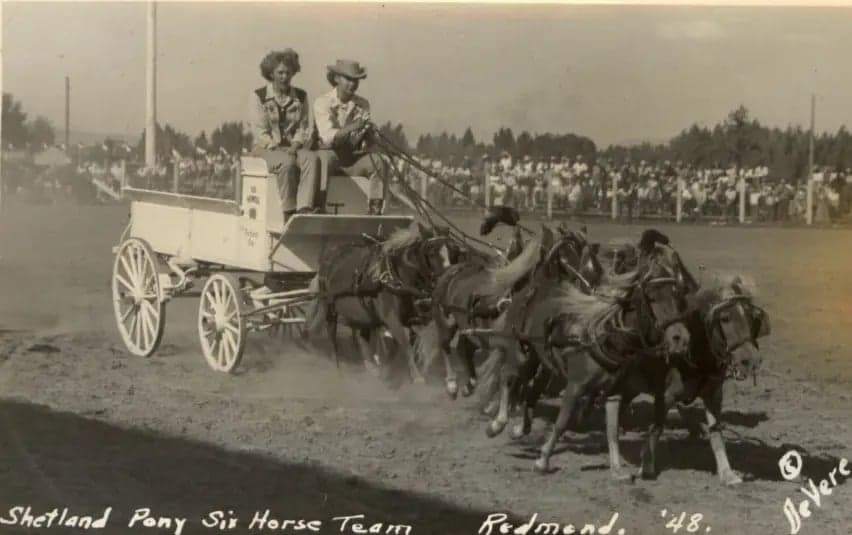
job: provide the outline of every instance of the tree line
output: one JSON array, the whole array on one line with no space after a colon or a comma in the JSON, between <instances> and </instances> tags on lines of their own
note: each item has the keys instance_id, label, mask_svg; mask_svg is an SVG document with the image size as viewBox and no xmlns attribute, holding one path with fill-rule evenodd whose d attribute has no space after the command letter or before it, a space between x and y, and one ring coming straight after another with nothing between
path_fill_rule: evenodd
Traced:
<instances>
[{"instance_id":1,"label":"tree line","mask_svg":"<svg viewBox=\"0 0 852 535\"><path fill-rule=\"evenodd\" d=\"M769 167L770 175L794 180L805 177L808 167L809 133L798 126L788 126L784 129L767 127L751 117L747 108L741 105L712 127L693 124L664 144L645 143L629 146L613 145L599 151L592 139L573 133L558 134L522 132L516 135L510 127L500 127L487 143L476 139L470 126L459 137L455 133L423 134L412 145L401 123L387 122L379 126L380 133L399 148L432 159L438 159L450 165L462 165L465 160L476 162L486 155L497 159L504 151L517 159L526 156L539 160L566 156L573 159L580 155L590 162L602 157L614 163L676 161L697 167L751 167L762 165ZM243 122L223 122L208 135L204 130L194 138L168 124L157 125L157 153L159 158L169 158L175 150L183 156L192 156L201 152L216 153L223 150L230 154L238 154L252 145L252 136ZM55 133L52 124L42 116L29 121L21 105L10 93L3 93L2 126L3 148L37 148L55 143ZM841 169L852 168L852 135L843 125L837 132L820 134L814 138L814 160L816 164ZM102 146L89 149L96 158L112 156L119 142L107 139ZM127 150L131 159L144 160L145 135L142 131L137 144Z\"/></svg>"},{"instance_id":2,"label":"tree line","mask_svg":"<svg viewBox=\"0 0 852 535\"><path fill-rule=\"evenodd\" d=\"M22 104L14 99L13 94L2 92L2 132L0 132L0 140L4 149L22 149L26 147L41 147L45 145L53 145L55 141L55 134L53 126L46 118L39 116L32 120L27 119L28 115L23 110Z\"/></svg>"},{"instance_id":3,"label":"tree line","mask_svg":"<svg viewBox=\"0 0 852 535\"><path fill-rule=\"evenodd\" d=\"M799 126L789 125L785 128L767 127L751 117L746 107L740 105L723 120L711 127L694 124L682 131L665 144L642 144L628 147L622 146L610 146L600 155L616 162L638 162L642 160L653 162L665 160L678 161L700 168L744 167L767 166L772 177L796 180L804 178L808 173L810 136L808 131ZM814 165L825 166L838 170L852 169L852 136L844 125L834 133L825 132L814 137Z\"/></svg>"}]
</instances>

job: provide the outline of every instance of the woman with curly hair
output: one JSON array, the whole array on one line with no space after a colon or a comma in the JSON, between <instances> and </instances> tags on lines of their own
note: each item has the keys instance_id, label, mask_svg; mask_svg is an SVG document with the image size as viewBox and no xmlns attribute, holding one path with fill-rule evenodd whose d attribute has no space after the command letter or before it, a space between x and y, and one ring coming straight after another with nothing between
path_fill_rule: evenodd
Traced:
<instances>
[{"instance_id":1,"label":"woman with curly hair","mask_svg":"<svg viewBox=\"0 0 852 535\"><path fill-rule=\"evenodd\" d=\"M299 58L296 52L289 48L282 51L270 51L260 63L260 71L267 84L253 91L250 96L249 121L254 141L253 152L266 160L269 170L277 176L277 183L285 220L294 213L308 213L315 212L314 204L319 168L318 156L311 149L314 142L314 125L307 94L304 90L291 85L291 80L300 70Z\"/></svg>"}]
</instances>

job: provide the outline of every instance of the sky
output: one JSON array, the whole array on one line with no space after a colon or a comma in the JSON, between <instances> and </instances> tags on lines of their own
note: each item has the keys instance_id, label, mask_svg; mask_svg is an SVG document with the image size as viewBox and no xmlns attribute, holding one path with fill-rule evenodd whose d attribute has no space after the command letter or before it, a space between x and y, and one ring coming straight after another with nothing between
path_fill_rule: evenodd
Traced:
<instances>
[{"instance_id":1,"label":"sky","mask_svg":"<svg viewBox=\"0 0 852 535\"><path fill-rule=\"evenodd\" d=\"M460 135L468 125L479 140L489 140L499 126L509 126L515 131L573 133L589 136L600 146L625 142L666 140L693 123L713 125L742 103L765 125L809 125L810 94L817 94L817 131L833 131L852 122L852 8L806 8L426 5L247 3L161 3L158 8L158 120L194 135L226 121L246 120L249 92L265 83L257 66L266 51L291 47L300 53L302 69L293 82L314 98L329 89L324 67L339 58L358 59L369 71L358 92L370 100L376 122L402 123L410 139L422 133L448 131ZM146 4L142 3L2 3L2 83L31 116L46 115L61 133L64 123L64 76L71 77L72 130L135 135L144 129Z\"/></svg>"}]
</instances>

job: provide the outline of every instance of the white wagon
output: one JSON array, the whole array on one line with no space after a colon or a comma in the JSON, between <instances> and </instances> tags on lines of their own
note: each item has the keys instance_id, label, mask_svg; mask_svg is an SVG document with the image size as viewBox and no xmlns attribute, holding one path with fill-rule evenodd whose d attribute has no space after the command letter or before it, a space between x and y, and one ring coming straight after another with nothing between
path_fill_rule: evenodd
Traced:
<instances>
[{"instance_id":1,"label":"white wagon","mask_svg":"<svg viewBox=\"0 0 852 535\"><path fill-rule=\"evenodd\" d=\"M410 224L412 217L399 215L365 215L367 204L367 180L361 177L335 176L326 181L326 203L338 213L295 215L284 224L274 175L269 175L264 159L243 157L232 200L127 187L122 191L130 200L130 222L114 252L112 291L117 328L129 352L148 357L156 351L164 333L167 302L173 297L200 296L197 324L201 349L208 364L216 371L232 372L240 363L248 333L280 326L300 329L305 320L301 306L314 299L308 284L316 273L320 257L326 249L356 240L363 235L385 234ZM201 279L207 279L197 292Z\"/></svg>"}]
</instances>

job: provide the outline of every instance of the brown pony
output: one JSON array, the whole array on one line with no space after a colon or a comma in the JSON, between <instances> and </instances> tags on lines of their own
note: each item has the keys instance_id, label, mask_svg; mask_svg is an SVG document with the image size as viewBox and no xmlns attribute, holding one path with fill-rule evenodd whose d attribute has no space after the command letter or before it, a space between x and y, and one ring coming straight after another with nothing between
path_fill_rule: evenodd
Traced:
<instances>
[{"instance_id":1,"label":"brown pony","mask_svg":"<svg viewBox=\"0 0 852 535\"><path fill-rule=\"evenodd\" d=\"M654 406L657 419L655 433L660 434L665 415L676 402L688 405L699 396L703 401L710 444L715 457L719 479L724 485L735 485L743 481L730 467L721 433L721 413L724 380L731 377L741 381L750 375L755 377L761 362L758 352L758 338L768 335L770 330L767 314L754 304L752 295L747 289L739 276L727 281L721 280L713 287L700 290L688 298L691 310L686 322L690 333L690 352L673 359L665 381L666 386L664 396L655 395ZM607 400L608 412L619 413L612 405L626 407L639 393L655 393L642 374L633 372L627 375L613 396ZM642 459L641 475L645 478L656 477L657 470L654 449L649 447Z\"/></svg>"},{"instance_id":2,"label":"brown pony","mask_svg":"<svg viewBox=\"0 0 852 535\"><path fill-rule=\"evenodd\" d=\"M531 353L566 383L557 420L535 464L537 471L549 471L549 460L558 439L567 428L569 422L582 407L578 400L589 399L601 385L594 379L615 377L616 381L632 362L655 361L661 366L656 375L664 374L666 363L665 355L677 355L687 350L690 336L683 323L685 316L684 286L680 271L682 265L676 252L667 246L656 244L647 248L636 269L612 279L600 286L595 294L589 295L569 286L553 288L533 307L527 310L522 318L520 344L508 345L510 357L505 361L508 369L503 376L510 376L524 361L520 350ZM501 396L501 414L507 410L508 395ZM491 423L491 432L502 428L502 422ZM616 477L620 477L617 464L613 463L611 469Z\"/></svg>"},{"instance_id":3,"label":"brown pony","mask_svg":"<svg viewBox=\"0 0 852 535\"><path fill-rule=\"evenodd\" d=\"M371 347L376 334L389 333L406 355L411 380L423 381L411 351L409 329L423 318L417 305L419 300L428 299L434 281L459 258L463 248L449 233L424 227L414 222L409 228L396 231L386 240L380 242L371 240L339 247L324 255L312 286L316 293L315 303L306 316L309 332L317 335L321 325L325 324L331 343L335 362L339 364L337 337L338 321L354 330L365 366L372 372L381 364L376 362Z\"/></svg>"},{"instance_id":4,"label":"brown pony","mask_svg":"<svg viewBox=\"0 0 852 535\"><path fill-rule=\"evenodd\" d=\"M463 365L468 378L461 392L466 396L471 394L476 386L476 370L473 356L478 350L488 352L490 338L471 333L481 329L489 329L495 320L532 279L533 273L550 273L562 279L578 280L583 277L578 269L585 240L583 235L563 229L557 238L548 227L543 227L542 241L533 240L521 245L520 233L517 229L509 254L511 261L504 265L497 265L482 258L472 258L451 268L438 280L433 293L433 321L418 338L418 352L425 355L427 364L441 354L445 363L447 392L453 398L457 396L458 386L453 357Z\"/></svg>"}]
</instances>

